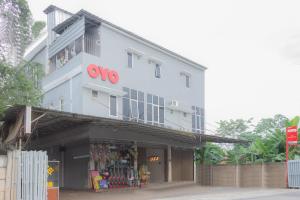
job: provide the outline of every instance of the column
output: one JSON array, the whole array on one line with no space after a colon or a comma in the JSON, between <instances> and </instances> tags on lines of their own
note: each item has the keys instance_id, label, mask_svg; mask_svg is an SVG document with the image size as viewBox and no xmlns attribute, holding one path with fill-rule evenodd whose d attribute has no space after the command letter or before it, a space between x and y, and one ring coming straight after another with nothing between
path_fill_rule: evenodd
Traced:
<instances>
[{"instance_id":1,"label":"column","mask_svg":"<svg viewBox=\"0 0 300 200\"><path fill-rule=\"evenodd\" d=\"M167 154L168 160L168 182L172 182L172 157L171 153L172 155L171 147L169 144L168 146L167 152L168 156Z\"/></svg>"},{"instance_id":2,"label":"column","mask_svg":"<svg viewBox=\"0 0 300 200\"><path fill-rule=\"evenodd\" d=\"M134 171L137 172L138 170L138 159L137 161L138 156L136 155L134 157ZM137 153L138 149L137 151L137 142L134 142L134 149L135 153Z\"/></svg>"},{"instance_id":3,"label":"column","mask_svg":"<svg viewBox=\"0 0 300 200\"><path fill-rule=\"evenodd\" d=\"M199 171L196 161L196 152L194 149L194 160L193 164L194 164L193 168L194 170L193 177L194 183L197 183L197 175L199 172Z\"/></svg>"}]
</instances>

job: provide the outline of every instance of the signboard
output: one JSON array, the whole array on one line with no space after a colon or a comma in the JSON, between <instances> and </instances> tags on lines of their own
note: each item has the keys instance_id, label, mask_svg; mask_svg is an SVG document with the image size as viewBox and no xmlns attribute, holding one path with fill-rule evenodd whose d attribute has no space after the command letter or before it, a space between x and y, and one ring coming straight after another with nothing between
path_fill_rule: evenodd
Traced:
<instances>
[{"instance_id":1,"label":"signboard","mask_svg":"<svg viewBox=\"0 0 300 200\"><path fill-rule=\"evenodd\" d=\"M96 79L96 78L101 77L102 81L106 81L108 79L112 84L116 84L119 80L119 76L117 72L113 70L111 70L107 68L101 67L103 66L98 66L94 64L90 64L89 66L88 64L87 70L88 74L91 78Z\"/></svg>"},{"instance_id":2,"label":"signboard","mask_svg":"<svg viewBox=\"0 0 300 200\"><path fill-rule=\"evenodd\" d=\"M298 131L297 126L289 126L291 127L287 127L286 130L286 139L289 144L292 143L296 143L297 145L298 139Z\"/></svg>"}]
</instances>

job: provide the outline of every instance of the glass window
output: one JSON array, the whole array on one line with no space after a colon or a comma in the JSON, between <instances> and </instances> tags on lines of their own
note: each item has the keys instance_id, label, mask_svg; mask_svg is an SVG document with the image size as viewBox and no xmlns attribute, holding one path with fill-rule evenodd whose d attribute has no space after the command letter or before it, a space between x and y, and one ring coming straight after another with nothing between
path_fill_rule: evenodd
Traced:
<instances>
[{"instance_id":1,"label":"glass window","mask_svg":"<svg viewBox=\"0 0 300 200\"><path fill-rule=\"evenodd\" d=\"M197 129L200 129L200 116L197 116Z\"/></svg>"},{"instance_id":2,"label":"glass window","mask_svg":"<svg viewBox=\"0 0 300 200\"><path fill-rule=\"evenodd\" d=\"M110 97L110 115L113 116L117 116L117 97L112 95Z\"/></svg>"},{"instance_id":3,"label":"glass window","mask_svg":"<svg viewBox=\"0 0 300 200\"><path fill-rule=\"evenodd\" d=\"M159 107L159 123L163 124L164 122L164 107Z\"/></svg>"},{"instance_id":4,"label":"glass window","mask_svg":"<svg viewBox=\"0 0 300 200\"><path fill-rule=\"evenodd\" d=\"M83 48L82 47L82 37L81 37L75 40L75 52L77 56L81 51L82 53Z\"/></svg>"},{"instance_id":5,"label":"glass window","mask_svg":"<svg viewBox=\"0 0 300 200\"><path fill-rule=\"evenodd\" d=\"M130 98L136 100L137 100L137 91L132 89L131 88L130 94Z\"/></svg>"},{"instance_id":6,"label":"glass window","mask_svg":"<svg viewBox=\"0 0 300 200\"><path fill-rule=\"evenodd\" d=\"M128 68L132 68L133 66L133 54L129 52L127 53L128 59Z\"/></svg>"},{"instance_id":7,"label":"glass window","mask_svg":"<svg viewBox=\"0 0 300 200\"><path fill-rule=\"evenodd\" d=\"M92 97L96 97L94 98L98 97L98 91L94 90L92 90Z\"/></svg>"},{"instance_id":8,"label":"glass window","mask_svg":"<svg viewBox=\"0 0 300 200\"><path fill-rule=\"evenodd\" d=\"M152 104L147 104L147 120L148 122L152 122Z\"/></svg>"},{"instance_id":9,"label":"glass window","mask_svg":"<svg viewBox=\"0 0 300 200\"><path fill-rule=\"evenodd\" d=\"M133 119L137 119L138 117L138 110L137 101L133 100L131 100L131 118Z\"/></svg>"},{"instance_id":10,"label":"glass window","mask_svg":"<svg viewBox=\"0 0 300 200\"><path fill-rule=\"evenodd\" d=\"M193 130L197 128L196 127L195 123L196 119L195 114L192 114L192 128Z\"/></svg>"},{"instance_id":11,"label":"glass window","mask_svg":"<svg viewBox=\"0 0 300 200\"><path fill-rule=\"evenodd\" d=\"M159 100L159 105L164 107L164 98L160 97Z\"/></svg>"},{"instance_id":12,"label":"glass window","mask_svg":"<svg viewBox=\"0 0 300 200\"><path fill-rule=\"evenodd\" d=\"M200 115L200 108L198 107L196 107L196 114L199 115Z\"/></svg>"},{"instance_id":13,"label":"glass window","mask_svg":"<svg viewBox=\"0 0 300 200\"><path fill-rule=\"evenodd\" d=\"M160 78L161 77L160 66L159 64L155 64L155 76L156 78Z\"/></svg>"},{"instance_id":14,"label":"glass window","mask_svg":"<svg viewBox=\"0 0 300 200\"><path fill-rule=\"evenodd\" d=\"M159 114L158 111L158 106L153 106L153 120L154 122L158 122L158 117L159 119L158 114Z\"/></svg>"},{"instance_id":15,"label":"glass window","mask_svg":"<svg viewBox=\"0 0 300 200\"><path fill-rule=\"evenodd\" d=\"M193 112L192 117L192 130L193 132L204 133L204 109L199 107L193 106L192 107Z\"/></svg>"},{"instance_id":16,"label":"glass window","mask_svg":"<svg viewBox=\"0 0 300 200\"><path fill-rule=\"evenodd\" d=\"M152 95L151 94L147 94L147 103L152 103Z\"/></svg>"},{"instance_id":17,"label":"glass window","mask_svg":"<svg viewBox=\"0 0 300 200\"><path fill-rule=\"evenodd\" d=\"M144 93L139 91L138 92L138 101L144 102Z\"/></svg>"},{"instance_id":18,"label":"glass window","mask_svg":"<svg viewBox=\"0 0 300 200\"><path fill-rule=\"evenodd\" d=\"M125 120L129 120L130 118L130 100L127 98L123 98L123 119Z\"/></svg>"},{"instance_id":19,"label":"glass window","mask_svg":"<svg viewBox=\"0 0 300 200\"><path fill-rule=\"evenodd\" d=\"M186 87L189 88L190 88L190 76L186 76Z\"/></svg>"},{"instance_id":20,"label":"glass window","mask_svg":"<svg viewBox=\"0 0 300 200\"><path fill-rule=\"evenodd\" d=\"M75 42L72 42L68 47L68 55L70 61L75 55L76 57L75 46Z\"/></svg>"},{"instance_id":21,"label":"glass window","mask_svg":"<svg viewBox=\"0 0 300 200\"><path fill-rule=\"evenodd\" d=\"M62 96L60 99L60 111L64 111L64 98Z\"/></svg>"},{"instance_id":22,"label":"glass window","mask_svg":"<svg viewBox=\"0 0 300 200\"><path fill-rule=\"evenodd\" d=\"M53 56L49 61L49 73L51 73L56 70L56 56Z\"/></svg>"},{"instance_id":23,"label":"glass window","mask_svg":"<svg viewBox=\"0 0 300 200\"><path fill-rule=\"evenodd\" d=\"M139 116L139 120L144 121L144 102L138 102L138 106Z\"/></svg>"},{"instance_id":24,"label":"glass window","mask_svg":"<svg viewBox=\"0 0 300 200\"><path fill-rule=\"evenodd\" d=\"M201 126L201 132L204 133L205 125L205 123L204 118L205 120L204 110L202 107L200 111L202 112L200 112L201 116L200 114L201 118L200 124Z\"/></svg>"},{"instance_id":25,"label":"glass window","mask_svg":"<svg viewBox=\"0 0 300 200\"><path fill-rule=\"evenodd\" d=\"M61 68L64 64L65 60L65 50L64 49L62 50L58 53L56 57L57 57L56 64L56 65L57 68Z\"/></svg>"},{"instance_id":26,"label":"glass window","mask_svg":"<svg viewBox=\"0 0 300 200\"><path fill-rule=\"evenodd\" d=\"M123 97L130 98L130 89L125 87L123 87L123 91L127 94L123 95L125 96Z\"/></svg>"},{"instance_id":27,"label":"glass window","mask_svg":"<svg viewBox=\"0 0 300 200\"><path fill-rule=\"evenodd\" d=\"M153 96L153 104L158 105L158 96Z\"/></svg>"}]
</instances>

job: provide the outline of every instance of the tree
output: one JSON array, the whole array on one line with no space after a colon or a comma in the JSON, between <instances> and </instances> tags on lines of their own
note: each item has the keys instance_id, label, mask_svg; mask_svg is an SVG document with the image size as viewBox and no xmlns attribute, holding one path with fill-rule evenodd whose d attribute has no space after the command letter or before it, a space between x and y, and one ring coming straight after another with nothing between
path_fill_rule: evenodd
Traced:
<instances>
[{"instance_id":1,"label":"tree","mask_svg":"<svg viewBox=\"0 0 300 200\"><path fill-rule=\"evenodd\" d=\"M24 54L26 48L34 38L36 38L43 27L45 26L43 22L37 22L33 27L33 22L32 15L26 0L0 0L0 57L0 61L6 62L13 66L16 66L21 63L23 54ZM32 31L34 31L34 35L32 35Z\"/></svg>"},{"instance_id":2,"label":"tree","mask_svg":"<svg viewBox=\"0 0 300 200\"><path fill-rule=\"evenodd\" d=\"M245 120L243 119L235 119L237 120L230 119L229 121L225 120L222 120L218 122L217 123L219 127L217 129L217 133L221 136L226 137L239 138L240 136L249 134L253 125L252 123L252 119Z\"/></svg>"},{"instance_id":3,"label":"tree","mask_svg":"<svg viewBox=\"0 0 300 200\"><path fill-rule=\"evenodd\" d=\"M266 136L273 133L277 129L284 129L288 120L288 118L283 115L279 114L278 114L271 118L264 118L259 121L255 127L254 132L258 135L262 136Z\"/></svg>"},{"instance_id":4,"label":"tree","mask_svg":"<svg viewBox=\"0 0 300 200\"><path fill-rule=\"evenodd\" d=\"M32 27L31 26L32 35L34 39L38 37L40 34L40 33L42 30L46 25L47 24L43 21L37 21L35 22L34 23Z\"/></svg>"},{"instance_id":5,"label":"tree","mask_svg":"<svg viewBox=\"0 0 300 200\"><path fill-rule=\"evenodd\" d=\"M224 151L219 145L211 143L206 143L201 149L197 149L195 153L196 155L196 162L200 163L201 164L218 164L222 161L223 161L225 157L225 153Z\"/></svg>"},{"instance_id":6,"label":"tree","mask_svg":"<svg viewBox=\"0 0 300 200\"><path fill-rule=\"evenodd\" d=\"M41 78L43 74L41 65L36 63L25 63L18 67L13 68L8 64L0 61L0 115L2 115L4 110L8 107L14 105L25 105L38 106L41 101L41 90L38 83Z\"/></svg>"}]
</instances>

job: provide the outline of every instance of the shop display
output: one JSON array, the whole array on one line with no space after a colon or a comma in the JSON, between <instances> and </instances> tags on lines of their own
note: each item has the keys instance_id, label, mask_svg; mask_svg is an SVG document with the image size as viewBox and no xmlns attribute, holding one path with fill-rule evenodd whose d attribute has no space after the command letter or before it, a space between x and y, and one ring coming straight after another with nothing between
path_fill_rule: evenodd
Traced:
<instances>
[{"instance_id":1,"label":"shop display","mask_svg":"<svg viewBox=\"0 0 300 200\"><path fill-rule=\"evenodd\" d=\"M94 165L95 169L91 170L90 173L92 184L92 186L95 191L99 191L103 189L121 188L128 187L136 187L140 186L140 182L137 170L134 170L134 160L137 159L137 150L131 146L121 145L97 144L92 144L90 147L90 157Z\"/></svg>"}]
</instances>

